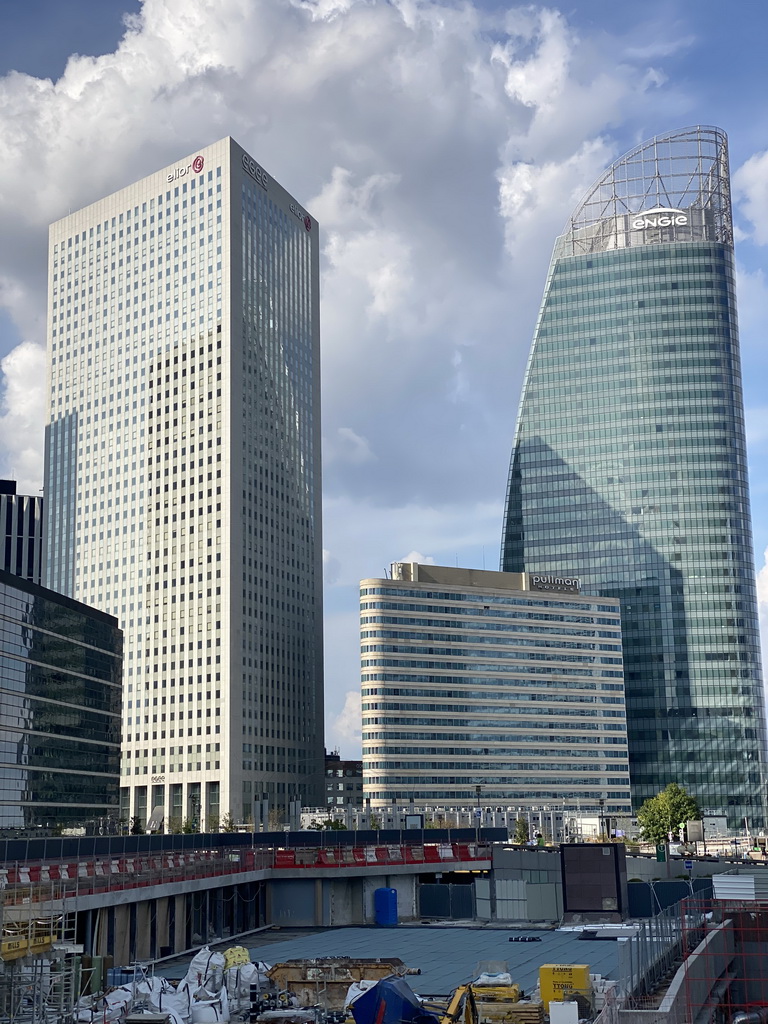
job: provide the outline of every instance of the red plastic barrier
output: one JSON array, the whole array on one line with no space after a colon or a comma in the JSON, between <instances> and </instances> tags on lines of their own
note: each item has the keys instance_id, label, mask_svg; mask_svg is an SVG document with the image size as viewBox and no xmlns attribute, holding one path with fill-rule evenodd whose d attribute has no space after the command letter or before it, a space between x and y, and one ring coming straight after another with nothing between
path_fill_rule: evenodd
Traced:
<instances>
[{"instance_id":1,"label":"red plastic barrier","mask_svg":"<svg viewBox=\"0 0 768 1024\"><path fill-rule=\"evenodd\" d=\"M295 851L291 850L277 850L275 853L275 867L278 868L294 867L296 863ZM251 854L251 858L253 859L253 854Z\"/></svg>"}]
</instances>

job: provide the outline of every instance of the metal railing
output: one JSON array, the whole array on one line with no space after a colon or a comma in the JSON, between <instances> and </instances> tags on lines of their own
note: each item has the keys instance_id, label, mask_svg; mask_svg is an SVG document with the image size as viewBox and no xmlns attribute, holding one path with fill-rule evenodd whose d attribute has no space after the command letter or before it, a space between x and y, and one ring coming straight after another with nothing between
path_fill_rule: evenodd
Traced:
<instances>
[{"instance_id":1,"label":"metal railing","mask_svg":"<svg viewBox=\"0 0 768 1024\"><path fill-rule=\"evenodd\" d=\"M618 940L618 984L619 994L626 1008L641 1008L647 1005L655 990L674 975L675 970L693 951L705 936L707 924L707 913L711 908L711 902L688 897L642 923L634 936Z\"/></svg>"},{"instance_id":2,"label":"metal railing","mask_svg":"<svg viewBox=\"0 0 768 1024\"><path fill-rule=\"evenodd\" d=\"M490 866L491 852L489 845L469 843L441 843L422 845L378 845L335 849L321 846L296 849L237 847L215 848L173 853L132 855L32 864L7 864L0 869L0 888L3 892L6 908L34 901L57 899L225 876L236 876L252 871L297 872L333 868L343 872L352 869L424 865L426 870L448 864L485 862Z\"/></svg>"}]
</instances>

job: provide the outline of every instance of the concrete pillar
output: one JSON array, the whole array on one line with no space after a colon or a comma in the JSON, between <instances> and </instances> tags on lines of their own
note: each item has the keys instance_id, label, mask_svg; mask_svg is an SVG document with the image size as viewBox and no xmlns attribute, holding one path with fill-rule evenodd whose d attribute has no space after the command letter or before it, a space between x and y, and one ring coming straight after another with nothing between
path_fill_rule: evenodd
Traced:
<instances>
[{"instance_id":1,"label":"concrete pillar","mask_svg":"<svg viewBox=\"0 0 768 1024\"><path fill-rule=\"evenodd\" d=\"M150 959L152 955L150 948L150 923L151 901L147 900L134 905L136 910L136 943L135 956L136 960Z\"/></svg>"},{"instance_id":2,"label":"concrete pillar","mask_svg":"<svg viewBox=\"0 0 768 1024\"><path fill-rule=\"evenodd\" d=\"M115 939L114 958L115 966L126 966L131 962L130 939L130 905L115 906Z\"/></svg>"},{"instance_id":3,"label":"concrete pillar","mask_svg":"<svg viewBox=\"0 0 768 1024\"><path fill-rule=\"evenodd\" d=\"M314 921L314 926L323 926L327 924L323 919L323 879L317 878L315 881L315 890L314 894L315 898Z\"/></svg>"},{"instance_id":4,"label":"concrete pillar","mask_svg":"<svg viewBox=\"0 0 768 1024\"><path fill-rule=\"evenodd\" d=\"M171 952L167 948L169 944L168 936L169 918L169 902L176 897L167 897L156 900L156 916L157 956L162 956L164 951Z\"/></svg>"}]
</instances>

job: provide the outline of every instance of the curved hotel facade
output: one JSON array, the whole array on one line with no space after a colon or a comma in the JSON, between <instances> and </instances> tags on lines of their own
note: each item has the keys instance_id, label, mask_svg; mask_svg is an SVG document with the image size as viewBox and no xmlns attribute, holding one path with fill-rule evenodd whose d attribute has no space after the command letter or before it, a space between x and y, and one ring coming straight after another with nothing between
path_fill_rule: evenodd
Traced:
<instances>
[{"instance_id":1,"label":"curved hotel facade","mask_svg":"<svg viewBox=\"0 0 768 1024\"><path fill-rule=\"evenodd\" d=\"M410 563L393 563L391 579L368 579L361 582L361 633L364 796L375 808L398 803L433 808L467 807L476 801L511 810L590 812L602 809L610 816L627 816L631 811L628 766L619 602L582 596L578 580L560 574L536 576Z\"/></svg>"},{"instance_id":2,"label":"curved hotel facade","mask_svg":"<svg viewBox=\"0 0 768 1024\"><path fill-rule=\"evenodd\" d=\"M764 825L765 728L737 325L727 140L719 128L697 127L653 138L617 161L584 197L555 246L528 366L510 468L501 568L513 572L565 571L581 578L583 592L621 599L631 778L635 806L672 781L686 785L706 814L726 814L731 825Z\"/></svg>"}]
</instances>

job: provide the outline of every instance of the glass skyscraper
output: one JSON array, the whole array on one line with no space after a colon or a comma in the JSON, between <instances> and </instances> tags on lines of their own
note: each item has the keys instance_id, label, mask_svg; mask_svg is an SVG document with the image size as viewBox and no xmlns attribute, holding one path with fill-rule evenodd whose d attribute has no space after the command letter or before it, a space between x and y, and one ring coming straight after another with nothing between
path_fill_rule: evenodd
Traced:
<instances>
[{"instance_id":1,"label":"glass skyscraper","mask_svg":"<svg viewBox=\"0 0 768 1024\"><path fill-rule=\"evenodd\" d=\"M637 147L609 168L582 200L555 246L526 375L510 468L501 565L506 571L565 572L580 577L584 592L621 599L631 779L635 806L672 781L685 786L707 814L726 814L732 826L765 824L765 729L737 324L727 139L719 128L697 127L659 136Z\"/></svg>"},{"instance_id":2,"label":"glass skyscraper","mask_svg":"<svg viewBox=\"0 0 768 1024\"><path fill-rule=\"evenodd\" d=\"M145 822L150 817L177 828L186 819L213 829L224 814L248 821L265 794L275 806L299 798L316 806L324 796L319 377L319 255L317 223L248 153L227 137L57 222L49 230L49 369L45 531L47 585L116 616L125 633L121 814Z\"/></svg>"},{"instance_id":3,"label":"glass skyscraper","mask_svg":"<svg viewBox=\"0 0 768 1024\"><path fill-rule=\"evenodd\" d=\"M122 638L115 618L49 590L0 568L0 828L99 826L109 832L117 831L120 752L120 706Z\"/></svg>"}]
</instances>

